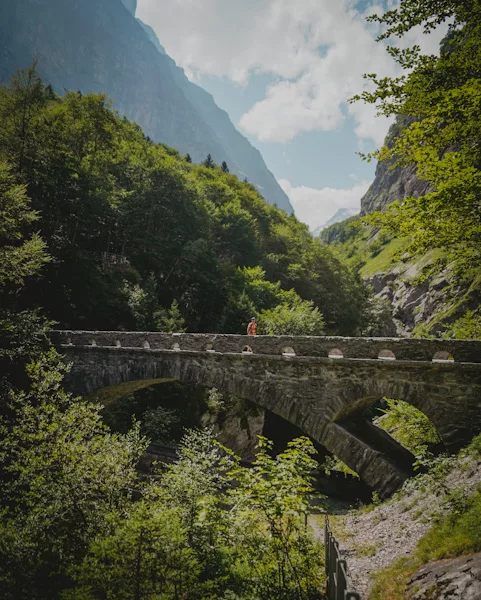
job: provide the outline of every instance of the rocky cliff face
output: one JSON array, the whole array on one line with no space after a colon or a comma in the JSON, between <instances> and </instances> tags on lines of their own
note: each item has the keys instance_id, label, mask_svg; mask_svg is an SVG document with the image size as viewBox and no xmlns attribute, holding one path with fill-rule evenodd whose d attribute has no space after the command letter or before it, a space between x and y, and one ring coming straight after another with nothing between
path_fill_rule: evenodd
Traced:
<instances>
[{"instance_id":1,"label":"rocky cliff face","mask_svg":"<svg viewBox=\"0 0 481 600\"><path fill-rule=\"evenodd\" d=\"M465 301L458 301L466 294L466 290L453 289L449 265L427 277L421 277L424 268L428 268L436 257L436 251L426 256L403 258L392 263L381 271L365 278L372 287L376 296L382 299L390 305L392 314L391 322L386 322L386 331L381 333L389 335L410 336L413 332L424 334L437 334L442 332L446 324L454 321L462 315L469 306L470 296L466 296ZM361 216L367 215L375 211L384 211L393 201L400 201L409 196L418 197L427 193L432 189L428 183L419 179L414 166L403 168L392 168L392 162L378 162L373 183L361 201ZM385 143L391 145L398 134L409 123L399 117L388 133ZM368 243L375 242L379 232L374 230Z\"/></svg>"},{"instance_id":2,"label":"rocky cliff face","mask_svg":"<svg viewBox=\"0 0 481 600\"><path fill-rule=\"evenodd\" d=\"M363 216L375 211L382 211L386 209L388 205L397 200L401 201L408 196L413 196L418 197L427 193L431 189L428 183L419 179L416 173L416 168L412 166L405 168L392 168L393 164L391 160L377 163L374 181L364 196L361 200L361 215ZM385 142L386 145L391 146L401 130L409 123L399 117L391 127Z\"/></svg>"},{"instance_id":3,"label":"rocky cliff face","mask_svg":"<svg viewBox=\"0 0 481 600\"><path fill-rule=\"evenodd\" d=\"M388 205L397 200L402 200L409 196L413 196L418 197L427 193L431 189L428 183L419 179L416 173L416 168L412 166L405 168L397 168L391 169L392 165L388 162L379 162L376 168L375 178L372 184L361 201L361 214L363 216L375 211L382 211L386 209Z\"/></svg>"},{"instance_id":4,"label":"rocky cliff face","mask_svg":"<svg viewBox=\"0 0 481 600\"><path fill-rule=\"evenodd\" d=\"M0 4L0 82L6 82L17 67L27 67L37 58L39 74L61 94L66 88L85 92L104 92L112 98L116 109L138 123L151 138L190 154L194 162L201 162L209 152L217 163L226 160L232 172L256 185L266 201L292 213L292 208L287 197L267 168L260 154L234 127L226 113L217 107L212 97L203 90L188 81L184 74L166 54L152 30L135 19L136 0L18 0Z\"/></svg>"},{"instance_id":5,"label":"rocky cliff face","mask_svg":"<svg viewBox=\"0 0 481 600\"><path fill-rule=\"evenodd\" d=\"M410 600L430 600L434 598L438 600L475 600L481 597L481 552L471 555L429 563L416 572L410 580L406 597Z\"/></svg>"},{"instance_id":6,"label":"rocky cliff face","mask_svg":"<svg viewBox=\"0 0 481 600\"><path fill-rule=\"evenodd\" d=\"M383 271L366 278L366 282L370 284L376 296L384 300L391 309L391 317L384 322L383 330L375 333L379 335L409 337L413 332L434 334L441 333L445 327L445 322L451 322L462 316L466 308L466 303L459 302L459 297L463 296L463 290L452 290L450 270L446 268L421 281L417 280L423 269L429 265L431 255L427 256L414 259L406 263L400 262Z\"/></svg>"}]
</instances>

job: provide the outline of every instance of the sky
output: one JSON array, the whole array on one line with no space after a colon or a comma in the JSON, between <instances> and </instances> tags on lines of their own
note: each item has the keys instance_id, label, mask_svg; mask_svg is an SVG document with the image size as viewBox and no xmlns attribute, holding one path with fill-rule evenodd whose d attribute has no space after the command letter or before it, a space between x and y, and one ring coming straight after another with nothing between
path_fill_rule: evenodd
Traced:
<instances>
[{"instance_id":1,"label":"sky","mask_svg":"<svg viewBox=\"0 0 481 600\"><path fill-rule=\"evenodd\" d=\"M378 25L367 23L366 16L375 12L380 13L396 4L395 0L232 0L138 0L137 17L153 27L166 51L185 71L188 77L212 94L217 104L227 112L236 126L261 152L267 165L289 197L298 218L313 229L327 221L341 207L360 207L360 200L374 178L375 164L363 162L356 153L375 150L382 143L391 122L384 117L377 117L374 108L361 102L348 104L349 97L368 88L369 84L363 77L364 72L392 77L400 72L383 45L374 40L379 31ZM420 44L424 52L436 53L444 31L440 29L428 36L415 29L403 41L403 45Z\"/></svg>"}]
</instances>

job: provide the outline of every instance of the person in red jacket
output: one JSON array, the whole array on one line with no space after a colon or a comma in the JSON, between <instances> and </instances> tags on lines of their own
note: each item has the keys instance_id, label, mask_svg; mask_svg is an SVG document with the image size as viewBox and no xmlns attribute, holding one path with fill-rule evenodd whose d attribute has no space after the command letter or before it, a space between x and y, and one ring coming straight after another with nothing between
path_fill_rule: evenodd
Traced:
<instances>
[{"instance_id":1,"label":"person in red jacket","mask_svg":"<svg viewBox=\"0 0 481 600\"><path fill-rule=\"evenodd\" d=\"M255 317L252 317L247 327L247 335L250 336L256 336L257 329L257 325Z\"/></svg>"}]
</instances>

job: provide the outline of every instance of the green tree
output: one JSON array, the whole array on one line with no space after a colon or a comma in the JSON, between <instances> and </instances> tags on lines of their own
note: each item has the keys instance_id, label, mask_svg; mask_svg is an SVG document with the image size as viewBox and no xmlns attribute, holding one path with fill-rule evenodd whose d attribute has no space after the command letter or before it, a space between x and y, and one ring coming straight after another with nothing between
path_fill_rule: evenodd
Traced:
<instances>
[{"instance_id":1,"label":"green tree","mask_svg":"<svg viewBox=\"0 0 481 600\"><path fill-rule=\"evenodd\" d=\"M7 358L11 368L11 361L26 358L32 354L38 355L49 324L35 311L26 306L22 299L22 292L28 280L39 276L42 268L50 259L45 250L45 244L37 233L26 234L27 229L39 219L39 215L31 209L30 200L27 195L25 185L18 184L7 163L0 160L0 361Z\"/></svg>"},{"instance_id":2,"label":"green tree","mask_svg":"<svg viewBox=\"0 0 481 600\"><path fill-rule=\"evenodd\" d=\"M30 156L38 150L38 142L35 138L39 127L38 114L45 105L48 98L52 98L51 89L45 88L36 70L35 62L29 69L17 71L10 81L9 87L0 94L0 119L3 125L0 134L0 145L3 149L2 156L8 159L16 175L23 175L30 166Z\"/></svg>"},{"instance_id":3,"label":"green tree","mask_svg":"<svg viewBox=\"0 0 481 600\"><path fill-rule=\"evenodd\" d=\"M315 451L308 438L300 438L290 442L287 449L275 458L271 457L272 443L261 437L259 441L259 451L251 468L238 471L239 485L231 491L235 509L237 538L237 558L236 567L248 592L247 596L267 600L273 598L306 598L317 597L323 581L321 547L315 543L305 525L309 510L309 497L313 490L310 481L310 475L316 464L311 458ZM268 536L263 530L267 526Z\"/></svg>"},{"instance_id":4,"label":"green tree","mask_svg":"<svg viewBox=\"0 0 481 600\"><path fill-rule=\"evenodd\" d=\"M184 155L184 160L188 163L192 163L192 159L189 153L188 153Z\"/></svg>"},{"instance_id":5,"label":"green tree","mask_svg":"<svg viewBox=\"0 0 481 600\"><path fill-rule=\"evenodd\" d=\"M366 158L377 157L401 166L415 165L419 178L429 182L432 190L420 197L409 197L400 202L394 202L385 213L375 214L371 221L398 235L407 235L410 240L410 250L420 254L434 247L445 249L449 258L458 260L460 271L466 271L471 263L478 263L480 258L481 227L479 216L481 181L481 155L478 141L481 135L481 6L479 2L458 2L451 0L441 2L402 0L400 6L381 15L374 15L369 19L384 26L384 31L377 39L401 38L419 24L427 33L440 23L450 19L449 34L442 43L439 57L422 55L419 46L400 48L388 46L387 51L404 70L404 74L397 78L379 78L373 74L367 76L373 83L376 89L354 97L376 105L382 115L402 115L404 126L390 144Z\"/></svg>"},{"instance_id":6,"label":"green tree","mask_svg":"<svg viewBox=\"0 0 481 600\"><path fill-rule=\"evenodd\" d=\"M154 274L151 274L146 283L144 288L137 284L132 287L128 287L129 301L129 305L135 320L137 328L142 331L157 331L161 329L163 325L163 313L158 296L158 288Z\"/></svg>"},{"instance_id":7,"label":"green tree","mask_svg":"<svg viewBox=\"0 0 481 600\"><path fill-rule=\"evenodd\" d=\"M463 316L458 319L448 327L445 337L451 337L459 339L481 339L481 314L479 310L477 311L468 310Z\"/></svg>"},{"instance_id":8,"label":"green tree","mask_svg":"<svg viewBox=\"0 0 481 600\"><path fill-rule=\"evenodd\" d=\"M165 312L160 321L160 329L169 333L181 333L186 331L185 325L185 321L180 311L178 301L174 299L169 309Z\"/></svg>"},{"instance_id":9,"label":"green tree","mask_svg":"<svg viewBox=\"0 0 481 600\"><path fill-rule=\"evenodd\" d=\"M78 585L76 589L63 595L70 600L95 600L102 598L145 600L194 598L198 589L199 566L193 551L188 545L187 534L176 510L141 500L133 506L129 518L112 522L112 533L104 538L98 538L91 546L88 557L84 560L77 579Z\"/></svg>"},{"instance_id":10,"label":"green tree","mask_svg":"<svg viewBox=\"0 0 481 600\"><path fill-rule=\"evenodd\" d=\"M401 400L385 399L387 403L387 409L383 410L384 414L375 421L378 426L390 433L390 435L412 452L415 456L420 457L424 456L429 447L440 443L440 438L433 424L426 415L411 405Z\"/></svg>"},{"instance_id":11,"label":"green tree","mask_svg":"<svg viewBox=\"0 0 481 600\"><path fill-rule=\"evenodd\" d=\"M223 161L221 165L222 172L229 173L229 169L227 164L226 161Z\"/></svg>"},{"instance_id":12,"label":"green tree","mask_svg":"<svg viewBox=\"0 0 481 600\"><path fill-rule=\"evenodd\" d=\"M271 444L262 438L258 455L252 469L241 467L237 458L213 440L209 431L190 431L181 444L178 460L144 488L144 497L125 515L111 521L112 531L98 535L74 577L79 586L65 597L77 600L103 597L156 599L244 598L250 600L318 598L323 584L323 576L320 547L304 524L309 509L310 472L315 463L311 460L312 446L306 438L293 441L285 452L275 459L270 456Z\"/></svg>"},{"instance_id":13,"label":"green tree","mask_svg":"<svg viewBox=\"0 0 481 600\"><path fill-rule=\"evenodd\" d=\"M147 139L138 126L114 113L106 96L68 92L62 97L53 94L32 69L0 89L0 116L3 126L0 136L0 160L9 159L17 183L26 184L38 222L25 223L26 240L39 229L52 261L43 267L39 281L27 281L22 298L41 298L45 313L65 328L106 329L158 329L160 315L169 308L174 297L181 304L186 329L197 331L244 330L242 313L271 309L285 300L279 292L293 290L303 300L312 301L324 315L328 333L353 334L364 317L361 284L319 244L313 241L306 226L265 202L254 187L216 169L193 164L189 169L177 151ZM262 268L265 284L278 288L269 303L257 304L247 288L252 288L237 268ZM152 289L152 273L157 289Z\"/></svg>"},{"instance_id":14,"label":"green tree","mask_svg":"<svg viewBox=\"0 0 481 600\"><path fill-rule=\"evenodd\" d=\"M206 158L202 163L203 166L207 168L214 168L215 164L210 153L209 153Z\"/></svg>"},{"instance_id":15,"label":"green tree","mask_svg":"<svg viewBox=\"0 0 481 600\"><path fill-rule=\"evenodd\" d=\"M169 443L173 442L172 429L178 424L180 419L175 410L159 406L157 407L146 410L142 416L142 422L141 429L142 433L154 441Z\"/></svg>"},{"instance_id":16,"label":"green tree","mask_svg":"<svg viewBox=\"0 0 481 600\"><path fill-rule=\"evenodd\" d=\"M68 572L82 558L90 543L99 532L107 530L107 515L127 510L137 479L136 464L146 445L136 425L128 435L110 434L101 421L100 407L85 401L79 402L61 390L65 369L56 353L51 350L26 369L32 382L27 392L10 392L7 413L0 421L0 476L2 483L0 494L0 580L5 599L52 599L69 583Z\"/></svg>"},{"instance_id":17,"label":"green tree","mask_svg":"<svg viewBox=\"0 0 481 600\"><path fill-rule=\"evenodd\" d=\"M308 301L300 301L293 306L286 303L280 304L271 310L265 310L260 313L258 320L259 333L271 335L322 335L324 332L324 320L318 308L314 306L312 302Z\"/></svg>"},{"instance_id":18,"label":"green tree","mask_svg":"<svg viewBox=\"0 0 481 600\"><path fill-rule=\"evenodd\" d=\"M37 275L44 264L48 262L49 258L45 251L45 244L36 232L28 237L24 233L32 223L38 221L39 214L31 209L30 202L26 192L26 186L17 184L9 166L4 162L0 160L0 280L3 290L12 292L24 286L26 278Z\"/></svg>"}]
</instances>

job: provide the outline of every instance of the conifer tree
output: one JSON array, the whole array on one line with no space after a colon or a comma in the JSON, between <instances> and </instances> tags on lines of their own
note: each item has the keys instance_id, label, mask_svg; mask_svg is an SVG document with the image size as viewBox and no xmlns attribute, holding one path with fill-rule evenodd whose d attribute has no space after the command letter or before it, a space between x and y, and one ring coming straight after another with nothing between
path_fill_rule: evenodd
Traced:
<instances>
[{"instance_id":1,"label":"conifer tree","mask_svg":"<svg viewBox=\"0 0 481 600\"><path fill-rule=\"evenodd\" d=\"M230 172L227 164L226 161L223 161L221 165L221 167L222 171L228 173Z\"/></svg>"},{"instance_id":2,"label":"conifer tree","mask_svg":"<svg viewBox=\"0 0 481 600\"><path fill-rule=\"evenodd\" d=\"M188 163L192 163L192 159L189 153L186 153L184 156L184 160Z\"/></svg>"},{"instance_id":3,"label":"conifer tree","mask_svg":"<svg viewBox=\"0 0 481 600\"><path fill-rule=\"evenodd\" d=\"M203 162L202 165L208 168L214 168L215 164L210 153L209 153L206 158Z\"/></svg>"},{"instance_id":4,"label":"conifer tree","mask_svg":"<svg viewBox=\"0 0 481 600\"><path fill-rule=\"evenodd\" d=\"M179 308L179 305L176 299L174 299L169 309L161 319L161 329L169 333L182 333L186 331L184 318L183 318Z\"/></svg>"}]
</instances>

